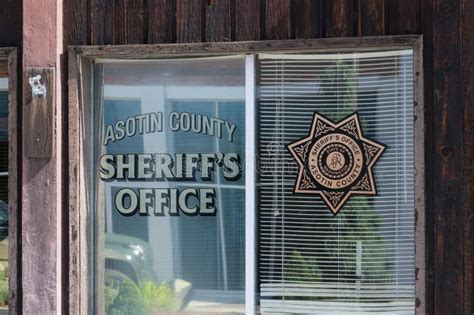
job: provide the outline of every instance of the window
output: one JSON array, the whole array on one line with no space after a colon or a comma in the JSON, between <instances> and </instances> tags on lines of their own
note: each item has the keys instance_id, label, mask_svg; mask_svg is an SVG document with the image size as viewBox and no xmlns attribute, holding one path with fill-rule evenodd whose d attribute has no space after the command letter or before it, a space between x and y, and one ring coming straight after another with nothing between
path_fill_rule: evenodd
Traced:
<instances>
[{"instance_id":1,"label":"window","mask_svg":"<svg viewBox=\"0 0 474 315\"><path fill-rule=\"evenodd\" d=\"M17 211L18 194L17 177L17 134L16 121L17 117L16 100L16 71L17 67L16 58L17 53L16 49L10 48L0 48L0 313L17 311L18 282L17 275L17 260L20 256L16 253L18 248Z\"/></svg>"},{"instance_id":2,"label":"window","mask_svg":"<svg viewBox=\"0 0 474 315\"><path fill-rule=\"evenodd\" d=\"M101 80L100 95L95 111L94 139L98 139L92 153L102 173L96 181L99 196L105 192L105 199L97 196L95 210L105 209L105 225L99 224L97 233L105 233L105 242L96 248L104 248L104 254L96 253L103 261L105 273L105 309L107 313L143 308L147 311L169 311L185 309L189 312L242 311L245 304L245 206L245 179L238 163L245 158L245 120L244 55L225 57L117 63L97 63L94 68L96 80ZM129 300L126 304L120 301L130 295L130 287L146 297L143 301ZM128 69L126 77L119 75L124 67ZM110 173L110 165L116 173L123 169L126 174ZM146 169L139 168L146 163Z\"/></svg>"},{"instance_id":3,"label":"window","mask_svg":"<svg viewBox=\"0 0 474 315\"><path fill-rule=\"evenodd\" d=\"M72 73L70 83L72 93L80 85L86 96L89 91L93 98L77 97L70 115L84 118L84 132L71 134L72 152L84 157L70 166L84 169L84 175L72 179L79 189L71 191L72 208L83 214L73 218L72 228L81 230L84 237L72 244L85 244L82 259L89 276L71 280L86 293L89 309L112 314L116 312L152 314L160 311L186 313L219 313L366 314L415 314L415 300L424 294L414 270L425 261L415 240L423 231L423 214L415 223L415 210L423 211L423 186L423 169L415 166L423 151L422 110L414 104L419 88L415 74L420 68L413 37L405 42L388 40L388 48L371 46L369 41L350 51L341 43L322 51L317 43L293 42L292 51L281 51L279 42L229 46L221 49L195 45L196 53L179 46L141 58L140 53L130 52L126 60L120 48L82 50L77 60L83 76ZM81 200L81 187L85 187L87 202Z\"/></svg>"},{"instance_id":4,"label":"window","mask_svg":"<svg viewBox=\"0 0 474 315\"><path fill-rule=\"evenodd\" d=\"M263 55L259 58L260 80L258 127L258 146L262 169L258 192L260 240L259 274L261 295L260 303L262 312L314 313L319 310L322 314L347 313L355 314L369 312L414 314L415 308L414 178L413 123L413 50L400 50L377 53L306 55ZM377 197L357 197L349 200L335 217L321 200L308 195L294 194L293 189L297 172L291 156L285 145L307 135L314 112L318 112L336 122L357 111L366 137L382 142L387 148L376 167L375 177L378 193Z\"/></svg>"},{"instance_id":5,"label":"window","mask_svg":"<svg viewBox=\"0 0 474 315\"><path fill-rule=\"evenodd\" d=\"M9 111L8 92L8 78L0 78L0 309L4 308L8 308L9 300L8 274L9 256L8 226L9 214L8 204L9 202L9 191L8 186L9 176L8 172L9 166L9 158L8 154L9 150L8 131L8 115Z\"/></svg>"}]
</instances>

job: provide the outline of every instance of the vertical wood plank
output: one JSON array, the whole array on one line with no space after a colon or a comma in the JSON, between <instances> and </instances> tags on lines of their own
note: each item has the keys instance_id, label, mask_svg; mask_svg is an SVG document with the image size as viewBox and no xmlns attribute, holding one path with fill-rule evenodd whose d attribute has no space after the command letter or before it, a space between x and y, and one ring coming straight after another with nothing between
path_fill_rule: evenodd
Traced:
<instances>
[{"instance_id":1,"label":"vertical wood plank","mask_svg":"<svg viewBox=\"0 0 474 315\"><path fill-rule=\"evenodd\" d=\"M385 30L386 18L385 13L387 10L386 4L387 6L386 0L360 0L359 21L359 27L358 34L361 36L379 36L385 34Z\"/></svg>"},{"instance_id":2,"label":"vertical wood plank","mask_svg":"<svg viewBox=\"0 0 474 315\"><path fill-rule=\"evenodd\" d=\"M433 73L434 97L434 140L435 151L432 156L434 163L434 189L433 194L435 243L434 254L434 292L435 314L462 314L464 293L463 286L463 234L462 230L463 224L462 210L463 200L463 123L463 115L461 93L461 64L460 22L460 9L459 2L454 1L434 0L433 5L433 53L434 69Z\"/></svg>"},{"instance_id":3,"label":"vertical wood plank","mask_svg":"<svg viewBox=\"0 0 474 315\"><path fill-rule=\"evenodd\" d=\"M65 0L64 13L64 22L66 37L68 45L87 45L89 42L89 7L89 0Z\"/></svg>"},{"instance_id":4,"label":"vertical wood plank","mask_svg":"<svg viewBox=\"0 0 474 315\"><path fill-rule=\"evenodd\" d=\"M58 313L67 300L59 299L58 294L61 290L62 279L58 263L62 263L63 253L60 245L66 237L62 232L61 221L64 208L62 201L62 193L66 188L62 183L64 162L62 152L63 108L61 104L59 80L53 80L54 89L49 89L48 94L57 93L54 104L51 104L53 116L53 125L57 131L53 133L54 155L47 159L36 159L28 158L23 149L21 160L22 183L21 220L21 240L22 310L22 314L37 314ZM29 103L28 89L32 92L28 82L28 67L54 67L56 73L62 73L62 64L59 60L62 50L62 44L65 40L61 31L63 27L62 18L58 16L56 1L23 0L23 28L22 59L23 75L22 86L23 102L22 111L23 148L26 149L26 132L34 131L26 118L30 109L25 105ZM37 211L41 208L48 211ZM64 27L67 21L72 23L65 18Z\"/></svg>"},{"instance_id":5,"label":"vertical wood plank","mask_svg":"<svg viewBox=\"0 0 474 315\"><path fill-rule=\"evenodd\" d=\"M68 157L69 161L68 170L69 197L68 201L69 211L69 256L69 314L89 314L94 312L89 299L91 295L90 274L91 269L89 263L90 248L89 235L91 227L88 215L87 203L88 181L88 173L85 166L90 164L90 152L84 150L84 139L88 144L90 140L89 125L81 120L85 112L90 112L90 95L82 98L79 91L90 92L90 84L83 85L85 81L90 83L90 75L91 63L83 60L70 48L69 53L68 85L69 89L68 98L69 102L68 123ZM102 294L96 292L100 302L94 304L99 308Z\"/></svg>"},{"instance_id":6,"label":"vertical wood plank","mask_svg":"<svg viewBox=\"0 0 474 315\"><path fill-rule=\"evenodd\" d=\"M109 45L114 43L115 31L114 17L116 12L115 11L115 0L91 0L91 20L90 24L91 32L91 45Z\"/></svg>"},{"instance_id":7,"label":"vertical wood plank","mask_svg":"<svg viewBox=\"0 0 474 315\"><path fill-rule=\"evenodd\" d=\"M414 175L414 187L415 241L415 314L427 314L427 307L426 302L428 289L426 285L426 251L426 238L426 201L427 197L426 190L426 152L425 154L426 140L425 105L424 99L423 46L423 42L422 38L418 38L413 47L413 61L414 83L413 87L414 91L413 95L414 115L414 160L415 164Z\"/></svg>"},{"instance_id":8,"label":"vertical wood plank","mask_svg":"<svg viewBox=\"0 0 474 315\"><path fill-rule=\"evenodd\" d=\"M106 305L105 298L105 230L104 211L98 212L94 215L94 220L90 220L87 214L91 213L89 207L89 201L92 195L98 209L105 209L104 204L97 201L104 199L105 193L102 183L93 186L95 190L91 194L92 188L90 184L93 182L93 175L88 171L94 160L92 156L92 147L95 145L90 143L94 136L93 127L98 125L98 122L103 122L102 111L96 110L93 104L97 104L98 108L103 108L101 103L103 99L103 65L96 65L94 70L96 74L93 88L91 85L93 74L91 60L86 60L82 59L80 72L80 89L83 95L79 104L81 117L87 117L88 113L95 112L94 120L81 118L80 121L82 131L79 140L81 153L80 154L80 180L83 188L81 196L81 203L80 208L83 232L81 249L83 253L89 253L93 250L95 250L94 260L91 264L89 260L82 258L83 254L79 252L82 268L82 283L88 283L92 277L94 278L93 291L95 295L94 302L94 314L105 314ZM90 230L95 230L93 239L87 236ZM93 275L91 273L91 269L85 269L92 265ZM81 294L88 293L85 290ZM101 140L93 140L98 142Z\"/></svg>"},{"instance_id":9,"label":"vertical wood plank","mask_svg":"<svg viewBox=\"0 0 474 315\"><path fill-rule=\"evenodd\" d=\"M201 0L177 0L176 5L176 12L177 34L177 42L182 43L188 43L199 42L203 41L204 37L204 7L205 3Z\"/></svg>"},{"instance_id":10,"label":"vertical wood plank","mask_svg":"<svg viewBox=\"0 0 474 315\"><path fill-rule=\"evenodd\" d=\"M388 34L391 35L416 34L421 34L421 5L420 0L398 0L394 1L388 0ZM432 8L432 1L430 6L425 9L429 10Z\"/></svg>"},{"instance_id":11,"label":"vertical wood plank","mask_svg":"<svg viewBox=\"0 0 474 315\"><path fill-rule=\"evenodd\" d=\"M145 16L144 8L142 0L116 0L115 26L116 32L116 44L141 44L145 43L144 38L145 40L144 14Z\"/></svg>"},{"instance_id":12,"label":"vertical wood plank","mask_svg":"<svg viewBox=\"0 0 474 315\"><path fill-rule=\"evenodd\" d=\"M231 8L231 0L209 0L207 5L205 6L206 10L206 28L205 37L206 41L232 41L231 28L232 23Z\"/></svg>"},{"instance_id":13,"label":"vertical wood plank","mask_svg":"<svg viewBox=\"0 0 474 315\"><path fill-rule=\"evenodd\" d=\"M261 8L262 8L260 0L239 0L235 2L235 40L239 41L258 40L261 38Z\"/></svg>"},{"instance_id":14,"label":"vertical wood plank","mask_svg":"<svg viewBox=\"0 0 474 315\"><path fill-rule=\"evenodd\" d=\"M299 39L318 38L322 37L323 21L323 16L325 16L322 5L322 0L293 0L292 7L293 5L293 10L295 34L295 38Z\"/></svg>"},{"instance_id":15,"label":"vertical wood plank","mask_svg":"<svg viewBox=\"0 0 474 315\"><path fill-rule=\"evenodd\" d=\"M176 42L176 0L149 0L148 5L149 12L148 29L148 43L172 43Z\"/></svg>"},{"instance_id":16,"label":"vertical wood plank","mask_svg":"<svg viewBox=\"0 0 474 315\"><path fill-rule=\"evenodd\" d=\"M326 37L349 37L353 36L354 32L354 12L356 11L354 5L354 1L350 0L332 0L326 2Z\"/></svg>"},{"instance_id":17,"label":"vertical wood plank","mask_svg":"<svg viewBox=\"0 0 474 315\"><path fill-rule=\"evenodd\" d=\"M55 94L55 68L27 68L27 75L25 79L25 92L25 120L29 129L25 133L25 142L24 140L26 155L29 158L51 158L54 153L54 116ZM29 86L28 79L41 75L41 83L46 87L46 91L44 95L33 95L31 86Z\"/></svg>"},{"instance_id":18,"label":"vertical wood plank","mask_svg":"<svg viewBox=\"0 0 474 315\"><path fill-rule=\"evenodd\" d=\"M16 49L9 54L7 69L9 78L8 84L9 86L8 112L8 140L9 144L8 165L8 187L9 191L8 196L9 200L8 204L9 214L8 226L9 230L8 259L9 259L8 272L9 294L9 312L13 314L17 314L21 313L21 250L21 245L19 241L21 238L21 189L22 183L20 179L21 175L20 163L18 158L21 153L21 146L19 142L21 131L21 117L18 110L20 107L17 100L19 95L17 71L18 67L18 53Z\"/></svg>"},{"instance_id":19,"label":"vertical wood plank","mask_svg":"<svg viewBox=\"0 0 474 315\"><path fill-rule=\"evenodd\" d=\"M463 216L464 228L464 241L465 247L463 248L465 268L464 277L464 286L465 292L464 299L465 303L464 314L469 315L474 313L474 144L474 56L472 52L474 51L474 19L474 2L470 0L462 0L461 4L462 23L461 27L462 33L462 74L464 125L464 192Z\"/></svg>"},{"instance_id":20,"label":"vertical wood plank","mask_svg":"<svg viewBox=\"0 0 474 315\"><path fill-rule=\"evenodd\" d=\"M291 1L289 0L266 0L265 5L265 39L270 40L278 40L289 39L293 38L292 31L292 24Z\"/></svg>"},{"instance_id":21,"label":"vertical wood plank","mask_svg":"<svg viewBox=\"0 0 474 315\"><path fill-rule=\"evenodd\" d=\"M70 314L81 314L81 287L80 274L81 266L79 257L80 249L79 241L80 237L79 231L80 221L80 211L78 194L79 194L78 172L79 166L78 159L71 159L68 164L68 187L69 197L68 201L69 213L69 247L69 284L68 293ZM79 59L72 49L69 49L68 54L68 149L69 156L77 156L80 154L79 147L80 124L79 103L79 72L78 61Z\"/></svg>"},{"instance_id":22,"label":"vertical wood plank","mask_svg":"<svg viewBox=\"0 0 474 315\"><path fill-rule=\"evenodd\" d=\"M434 234L434 196L433 198L435 176L434 171L434 161L432 157L435 150L434 137L434 110L433 51L433 21L432 17L433 11L432 4L432 0L422 0L422 13L421 24L423 36L423 58L424 86L425 122L425 158L425 183L426 195L425 220L425 253L426 257L425 272L425 292L426 292L424 309L426 314L434 314Z\"/></svg>"}]
</instances>

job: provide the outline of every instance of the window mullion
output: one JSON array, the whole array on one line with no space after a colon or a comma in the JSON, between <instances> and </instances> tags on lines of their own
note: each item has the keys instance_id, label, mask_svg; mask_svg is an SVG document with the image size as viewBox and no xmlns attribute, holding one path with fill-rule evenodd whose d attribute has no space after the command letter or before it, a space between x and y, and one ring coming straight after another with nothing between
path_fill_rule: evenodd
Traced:
<instances>
[{"instance_id":1,"label":"window mullion","mask_svg":"<svg viewBox=\"0 0 474 315\"><path fill-rule=\"evenodd\" d=\"M245 89L246 93L245 106L246 123L245 140L245 172L245 185L246 189L245 198L245 229L246 241L245 270L246 314L255 314L255 310L256 302L255 298L256 294L256 216L256 192L255 194L256 172L255 161L256 157L255 106L255 92L256 88L255 75L255 70L256 54L246 55L245 67Z\"/></svg>"}]
</instances>

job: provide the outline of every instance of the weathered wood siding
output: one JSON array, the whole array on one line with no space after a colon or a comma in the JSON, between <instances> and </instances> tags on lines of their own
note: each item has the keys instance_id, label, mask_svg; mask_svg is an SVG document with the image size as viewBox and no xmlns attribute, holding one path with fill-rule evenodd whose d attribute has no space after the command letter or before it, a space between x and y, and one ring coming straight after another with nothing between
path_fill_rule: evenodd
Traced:
<instances>
[{"instance_id":1,"label":"weathered wood siding","mask_svg":"<svg viewBox=\"0 0 474 315\"><path fill-rule=\"evenodd\" d=\"M428 314L472 314L474 297L473 287L474 279L474 143L474 4L471 0L263 0L64 0L65 45L97 45L167 43L184 43L208 41L232 41L393 35L412 34L424 34L426 133L427 241ZM0 46L21 46L21 1L7 0L2 2L0 12Z\"/></svg>"},{"instance_id":2,"label":"weathered wood siding","mask_svg":"<svg viewBox=\"0 0 474 315\"><path fill-rule=\"evenodd\" d=\"M72 45L100 44L105 45L163 43L182 43L216 41L266 40L309 38L396 35L422 33L422 0L399 0L395 1L381 0L234 0L72 0L66 0L65 19L68 23L67 42Z\"/></svg>"}]
</instances>

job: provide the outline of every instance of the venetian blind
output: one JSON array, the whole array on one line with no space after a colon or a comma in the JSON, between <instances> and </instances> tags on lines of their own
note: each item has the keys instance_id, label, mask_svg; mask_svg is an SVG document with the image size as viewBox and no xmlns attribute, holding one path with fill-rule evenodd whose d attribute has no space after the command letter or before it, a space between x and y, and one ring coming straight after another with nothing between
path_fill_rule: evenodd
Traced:
<instances>
[{"instance_id":1,"label":"venetian blind","mask_svg":"<svg viewBox=\"0 0 474 315\"><path fill-rule=\"evenodd\" d=\"M413 50L399 50L394 51L336 54L291 55L287 54L259 55L259 64L257 124L258 130L259 177L257 186L259 239L258 248L259 252L258 265L260 292L260 309L262 313L359 314L368 313L391 314L414 314L415 288L414 208L413 91ZM318 112L336 122L355 111L359 113L364 135L388 146L373 170L379 196L352 197L335 217L318 196L293 194L298 167L285 145L308 135L314 112Z\"/></svg>"}]
</instances>

